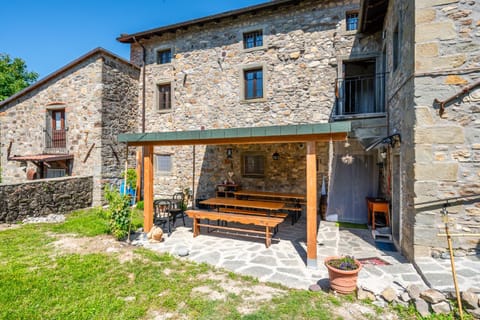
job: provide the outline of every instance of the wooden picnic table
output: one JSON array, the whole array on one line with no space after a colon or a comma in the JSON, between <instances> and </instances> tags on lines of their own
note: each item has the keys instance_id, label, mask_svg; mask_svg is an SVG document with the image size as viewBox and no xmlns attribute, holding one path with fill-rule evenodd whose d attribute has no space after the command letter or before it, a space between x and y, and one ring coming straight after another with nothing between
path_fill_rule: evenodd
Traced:
<instances>
[{"instance_id":1,"label":"wooden picnic table","mask_svg":"<svg viewBox=\"0 0 480 320\"><path fill-rule=\"evenodd\" d=\"M202 204L213 206L224 206L244 208L253 209L268 210L273 211L282 209L284 207L284 203L282 202L259 201L253 200L242 200L234 198L222 198L216 197L218 198L212 198L199 202Z\"/></svg>"},{"instance_id":2,"label":"wooden picnic table","mask_svg":"<svg viewBox=\"0 0 480 320\"><path fill-rule=\"evenodd\" d=\"M264 191L246 190L240 190L233 193L237 197L242 196L248 197L269 198L288 199L299 200L305 200L305 194L293 193L269 192Z\"/></svg>"}]
</instances>

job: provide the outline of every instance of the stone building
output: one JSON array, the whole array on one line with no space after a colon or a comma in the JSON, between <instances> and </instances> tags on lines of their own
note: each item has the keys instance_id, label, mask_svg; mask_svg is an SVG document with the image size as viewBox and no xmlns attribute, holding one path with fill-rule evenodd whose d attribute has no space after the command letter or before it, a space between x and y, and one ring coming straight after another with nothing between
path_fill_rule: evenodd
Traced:
<instances>
[{"instance_id":1,"label":"stone building","mask_svg":"<svg viewBox=\"0 0 480 320\"><path fill-rule=\"evenodd\" d=\"M324 191L328 193L327 220L363 223L369 221L365 197L385 197L390 203L392 237L397 247L412 261L417 257L429 255L446 247L445 239L436 235L444 230L440 212L448 199L448 212L454 217L454 230L464 234L478 234L480 223L479 111L480 9L476 0L349 0L341 1L279 0L132 34L122 34L117 40L131 45L131 63L97 49L56 73L0 104L3 180L25 179L33 163L40 164L45 154L56 153L45 170L32 172L47 177L61 169L74 175L94 172L97 204L100 198L99 183L119 177L125 145L116 143L116 135L123 132L136 134L120 136L119 140L134 145L154 145L154 197L163 198L190 187L196 199L211 197L223 191L218 187L227 180L246 188L269 191L309 193L307 186L314 180L317 199ZM58 109L68 112L67 151L48 147L44 135L55 123L48 120L59 114ZM231 136L237 142L248 133L249 143L188 144L183 142ZM472 251L480 249L478 238L466 236L453 241L456 248ZM314 144L299 139L307 130L325 131ZM273 131L288 136L291 141L264 142ZM313 149L315 162L312 180L308 156ZM20 161L23 155L30 161L27 168Z\"/></svg>"},{"instance_id":2,"label":"stone building","mask_svg":"<svg viewBox=\"0 0 480 320\"><path fill-rule=\"evenodd\" d=\"M479 194L478 140L479 8L475 1L431 0L406 1L392 0L332 1L296 1L280 0L208 17L119 37L119 41L131 44L131 59L135 64L144 65L140 99L145 111L144 132L168 132L238 128L348 122L350 126L347 141L317 142L317 190L322 190L322 181L327 185L328 197L327 220L367 223L366 197L386 197L390 203L392 235L395 243L410 260L433 253L436 248L446 248L445 239L437 236L443 227L440 211L447 198L453 205L448 209L456 218L455 229L465 233L479 233L479 198L455 198ZM306 162L303 142L274 144L210 145L202 147L155 147L155 196L165 196L180 188L192 186L198 199L215 195L217 185L228 178L226 173L233 172L233 180L246 188L274 191L306 192ZM457 249L478 250L478 239L468 236L455 242ZM245 169L246 160L264 168L261 176L249 176Z\"/></svg>"},{"instance_id":3,"label":"stone building","mask_svg":"<svg viewBox=\"0 0 480 320\"><path fill-rule=\"evenodd\" d=\"M20 92L0 103L0 126L2 182L7 183L19 182L39 178L47 178L65 176L93 176L93 204L97 205L102 203L102 185L107 182L116 183L124 169L125 147L116 143L116 136L120 133L137 131L137 109L139 68L119 57L101 48L97 48Z\"/></svg>"}]
</instances>

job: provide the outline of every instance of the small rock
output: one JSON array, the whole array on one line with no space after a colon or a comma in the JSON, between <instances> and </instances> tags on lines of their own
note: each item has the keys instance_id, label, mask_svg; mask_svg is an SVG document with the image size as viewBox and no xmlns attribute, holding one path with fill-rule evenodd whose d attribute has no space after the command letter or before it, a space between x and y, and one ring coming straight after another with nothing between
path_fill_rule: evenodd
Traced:
<instances>
[{"instance_id":1,"label":"small rock","mask_svg":"<svg viewBox=\"0 0 480 320\"><path fill-rule=\"evenodd\" d=\"M470 288L467 291L461 292L461 297L462 303L466 308L473 309L477 308L479 305L479 299L475 292Z\"/></svg>"},{"instance_id":2,"label":"small rock","mask_svg":"<svg viewBox=\"0 0 480 320\"><path fill-rule=\"evenodd\" d=\"M322 290L321 286L317 284L312 284L314 285L310 285L309 288L310 291L317 292L322 291Z\"/></svg>"},{"instance_id":3,"label":"small rock","mask_svg":"<svg viewBox=\"0 0 480 320\"><path fill-rule=\"evenodd\" d=\"M434 313L439 314L446 314L450 313L451 309L450 305L447 301L443 301L441 302L436 304L432 304L431 306Z\"/></svg>"},{"instance_id":4,"label":"small rock","mask_svg":"<svg viewBox=\"0 0 480 320\"><path fill-rule=\"evenodd\" d=\"M396 292L393 288L389 287L386 288L386 289L382 291L381 295L386 301L390 303L397 298L397 296Z\"/></svg>"},{"instance_id":5,"label":"small rock","mask_svg":"<svg viewBox=\"0 0 480 320\"><path fill-rule=\"evenodd\" d=\"M360 287L357 291L357 299L360 300L366 300L375 301L375 295L371 292Z\"/></svg>"},{"instance_id":6,"label":"small rock","mask_svg":"<svg viewBox=\"0 0 480 320\"><path fill-rule=\"evenodd\" d=\"M130 301L134 301L136 298L133 296L127 296L129 297L125 297L124 300L125 301L129 302Z\"/></svg>"},{"instance_id":7,"label":"small rock","mask_svg":"<svg viewBox=\"0 0 480 320\"><path fill-rule=\"evenodd\" d=\"M386 302L382 299L379 300L378 298L377 300L373 301L372 304L377 306L381 308L384 308L386 306Z\"/></svg>"},{"instance_id":8,"label":"small rock","mask_svg":"<svg viewBox=\"0 0 480 320\"><path fill-rule=\"evenodd\" d=\"M446 301L446 297L440 292L436 290L432 289L428 289L420 293L420 297L424 299L426 301L432 304L436 304L442 301Z\"/></svg>"},{"instance_id":9,"label":"small rock","mask_svg":"<svg viewBox=\"0 0 480 320\"><path fill-rule=\"evenodd\" d=\"M408 292L403 292L400 296L400 300L404 302L408 302L412 299L411 298Z\"/></svg>"},{"instance_id":10,"label":"small rock","mask_svg":"<svg viewBox=\"0 0 480 320\"><path fill-rule=\"evenodd\" d=\"M416 309L420 314L422 317L426 317L430 315L429 306L427 302L420 298L416 298L415 300L414 298L414 304Z\"/></svg>"},{"instance_id":11,"label":"small rock","mask_svg":"<svg viewBox=\"0 0 480 320\"><path fill-rule=\"evenodd\" d=\"M189 255L189 251L187 247L183 246L176 248L175 252L173 253L181 257L187 256Z\"/></svg>"},{"instance_id":12,"label":"small rock","mask_svg":"<svg viewBox=\"0 0 480 320\"><path fill-rule=\"evenodd\" d=\"M443 252L441 255L441 259L450 259L450 254L447 252Z\"/></svg>"},{"instance_id":13,"label":"small rock","mask_svg":"<svg viewBox=\"0 0 480 320\"><path fill-rule=\"evenodd\" d=\"M467 309L467 312L471 315L476 319L480 319L480 308L475 308L477 309Z\"/></svg>"},{"instance_id":14,"label":"small rock","mask_svg":"<svg viewBox=\"0 0 480 320\"><path fill-rule=\"evenodd\" d=\"M418 299L420 296L420 292L421 292L420 288L416 285L415 284L411 284L407 286L406 290L411 299Z\"/></svg>"}]
</instances>

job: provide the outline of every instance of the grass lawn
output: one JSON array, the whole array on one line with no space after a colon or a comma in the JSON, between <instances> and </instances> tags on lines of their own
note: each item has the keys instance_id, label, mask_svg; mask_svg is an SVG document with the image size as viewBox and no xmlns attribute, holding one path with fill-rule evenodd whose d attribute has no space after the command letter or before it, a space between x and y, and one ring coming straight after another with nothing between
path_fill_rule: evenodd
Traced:
<instances>
[{"instance_id":1,"label":"grass lawn","mask_svg":"<svg viewBox=\"0 0 480 320\"><path fill-rule=\"evenodd\" d=\"M288 289L278 285L260 283L254 279L217 269L204 264L197 264L165 254L160 255L151 251L115 241L107 235L107 222L99 208L71 213L66 222L59 224L31 224L0 231L0 319L252 319L339 319L348 313L349 305L355 302L352 297L337 297L323 293ZM375 312L366 318L381 318L383 312L394 312L366 305ZM141 212L136 211L134 220L135 227L141 224ZM415 312L402 310L398 315L404 314L409 319L415 316Z\"/></svg>"}]
</instances>

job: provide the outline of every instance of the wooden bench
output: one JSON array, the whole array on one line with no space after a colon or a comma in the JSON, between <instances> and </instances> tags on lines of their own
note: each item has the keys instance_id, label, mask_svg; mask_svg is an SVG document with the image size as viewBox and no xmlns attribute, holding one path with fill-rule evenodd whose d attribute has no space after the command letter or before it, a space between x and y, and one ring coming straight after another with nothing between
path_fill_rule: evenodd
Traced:
<instances>
[{"instance_id":1,"label":"wooden bench","mask_svg":"<svg viewBox=\"0 0 480 320\"><path fill-rule=\"evenodd\" d=\"M267 248L271 245L272 230L285 220L279 217L275 217L243 214L200 210L188 210L184 212L193 220L193 236L195 237L200 234L200 227L214 227L218 229L222 229L246 232L265 235L265 244ZM265 227L265 231L256 230L244 228L225 226L220 225L216 226L206 223L201 223L201 219L238 223L241 224L250 224L258 226Z\"/></svg>"}]
</instances>

